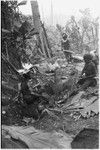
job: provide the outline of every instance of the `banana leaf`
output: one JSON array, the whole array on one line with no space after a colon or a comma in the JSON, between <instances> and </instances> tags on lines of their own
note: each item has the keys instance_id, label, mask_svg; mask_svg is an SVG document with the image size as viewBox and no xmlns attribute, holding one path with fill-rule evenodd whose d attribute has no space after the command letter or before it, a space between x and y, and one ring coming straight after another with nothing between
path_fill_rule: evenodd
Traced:
<instances>
[{"instance_id":1,"label":"banana leaf","mask_svg":"<svg viewBox=\"0 0 100 150\"><path fill-rule=\"evenodd\" d=\"M27 0L24 0L19 3L18 4L17 6L26 5L27 4Z\"/></svg>"}]
</instances>

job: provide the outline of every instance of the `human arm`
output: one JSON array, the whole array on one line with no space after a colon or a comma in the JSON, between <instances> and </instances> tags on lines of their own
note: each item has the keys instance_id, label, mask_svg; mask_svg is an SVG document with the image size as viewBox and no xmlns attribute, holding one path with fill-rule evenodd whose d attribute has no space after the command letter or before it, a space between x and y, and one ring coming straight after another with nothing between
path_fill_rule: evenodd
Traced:
<instances>
[{"instance_id":1,"label":"human arm","mask_svg":"<svg viewBox=\"0 0 100 150\"><path fill-rule=\"evenodd\" d=\"M84 76L86 67L85 65L81 73L80 77L82 78Z\"/></svg>"},{"instance_id":2,"label":"human arm","mask_svg":"<svg viewBox=\"0 0 100 150\"><path fill-rule=\"evenodd\" d=\"M94 63L92 62L86 65L85 66L82 72L82 76L85 72L85 76L82 77L85 78L92 78L96 76L96 68Z\"/></svg>"}]
</instances>

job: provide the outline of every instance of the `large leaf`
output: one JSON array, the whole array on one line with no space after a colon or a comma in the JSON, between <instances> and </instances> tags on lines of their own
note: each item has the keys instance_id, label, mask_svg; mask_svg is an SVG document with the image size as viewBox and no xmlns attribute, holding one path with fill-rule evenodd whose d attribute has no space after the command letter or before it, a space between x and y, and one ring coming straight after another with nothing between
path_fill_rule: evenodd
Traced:
<instances>
[{"instance_id":1,"label":"large leaf","mask_svg":"<svg viewBox=\"0 0 100 150\"><path fill-rule=\"evenodd\" d=\"M86 107L81 111L80 112L83 117L90 117L92 112L94 112L96 114L100 113L99 112L99 101L97 99L95 102L90 105Z\"/></svg>"},{"instance_id":2,"label":"large leaf","mask_svg":"<svg viewBox=\"0 0 100 150\"><path fill-rule=\"evenodd\" d=\"M18 4L17 6L26 5L27 1L28 0L24 0L19 3Z\"/></svg>"},{"instance_id":3,"label":"large leaf","mask_svg":"<svg viewBox=\"0 0 100 150\"><path fill-rule=\"evenodd\" d=\"M7 135L11 137L14 139L21 141L23 141L27 146L27 147L35 149L36 147L36 149L49 148L65 148L67 149L71 148L70 142L71 144L72 140L71 136L70 136L62 131L63 132L44 132L40 130L37 130L33 127L24 127L8 126L2 126L3 134L3 136L5 132L8 134L4 136L6 138ZM9 147L4 147L7 148Z\"/></svg>"},{"instance_id":4,"label":"large leaf","mask_svg":"<svg viewBox=\"0 0 100 150\"><path fill-rule=\"evenodd\" d=\"M84 108L85 108L90 105L95 101L97 100L97 96L94 96L89 99L87 101L86 99L82 99L80 102L80 106Z\"/></svg>"},{"instance_id":5,"label":"large leaf","mask_svg":"<svg viewBox=\"0 0 100 150\"><path fill-rule=\"evenodd\" d=\"M82 96L84 93L84 91L80 91L78 94L73 97L70 104L67 104L63 106L62 110L70 109L69 108L69 107L72 108L76 107L77 104L80 104L80 100Z\"/></svg>"}]
</instances>

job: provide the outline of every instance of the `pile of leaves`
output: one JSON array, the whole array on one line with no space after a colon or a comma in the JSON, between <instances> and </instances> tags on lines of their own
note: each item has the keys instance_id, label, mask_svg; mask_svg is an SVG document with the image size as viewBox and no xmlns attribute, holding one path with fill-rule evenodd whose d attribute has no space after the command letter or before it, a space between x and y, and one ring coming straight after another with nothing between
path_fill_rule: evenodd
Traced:
<instances>
[{"instance_id":1,"label":"pile of leaves","mask_svg":"<svg viewBox=\"0 0 100 150\"><path fill-rule=\"evenodd\" d=\"M81 117L85 118L89 118L90 117L98 114L99 112L99 103L98 98L99 100L98 93L98 88L96 87L94 88L89 88L85 91L81 91L75 96L71 99L71 103L70 104L66 104L66 105L62 107L63 112L66 113L64 112L69 111L71 112L70 116L75 118L75 120L77 120Z\"/></svg>"}]
</instances>

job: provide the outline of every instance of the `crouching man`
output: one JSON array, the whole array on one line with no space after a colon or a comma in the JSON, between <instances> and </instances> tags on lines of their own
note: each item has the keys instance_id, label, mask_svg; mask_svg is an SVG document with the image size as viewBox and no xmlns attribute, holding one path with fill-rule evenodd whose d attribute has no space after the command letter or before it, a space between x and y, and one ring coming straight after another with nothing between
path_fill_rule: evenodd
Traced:
<instances>
[{"instance_id":1,"label":"crouching man","mask_svg":"<svg viewBox=\"0 0 100 150\"><path fill-rule=\"evenodd\" d=\"M96 71L97 73L96 68L96 67L92 59L92 56L89 54L85 54L84 57L85 65L83 69L81 74L80 79L77 84L79 87L80 85L82 89L85 89L90 86L96 86L97 82L95 78L96 76Z\"/></svg>"},{"instance_id":2,"label":"crouching man","mask_svg":"<svg viewBox=\"0 0 100 150\"><path fill-rule=\"evenodd\" d=\"M36 120L39 119L41 112L42 111L40 111L38 106L42 99L43 101L44 97L36 93L32 93L30 90L28 83L31 78L30 73L31 72L26 72L22 74L22 77L21 82L19 86L20 96L21 94L20 100L22 97L23 103L26 105L23 105L23 112L26 117L29 116L27 117L32 117Z\"/></svg>"}]
</instances>

